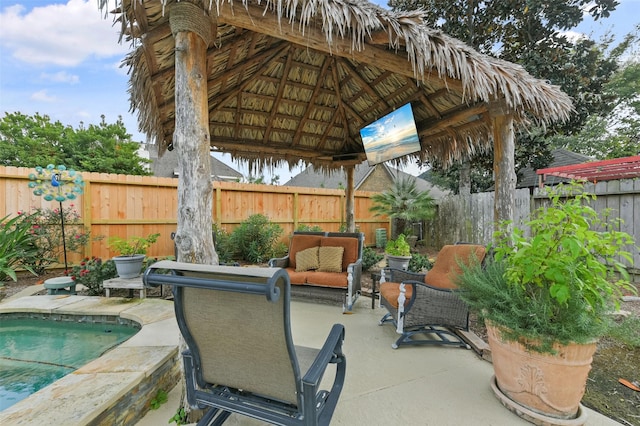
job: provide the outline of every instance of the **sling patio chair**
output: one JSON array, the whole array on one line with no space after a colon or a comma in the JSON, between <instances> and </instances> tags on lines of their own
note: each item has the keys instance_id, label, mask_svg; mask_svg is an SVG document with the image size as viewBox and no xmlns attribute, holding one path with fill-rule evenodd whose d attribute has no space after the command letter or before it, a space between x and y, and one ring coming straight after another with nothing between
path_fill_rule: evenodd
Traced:
<instances>
[{"instance_id":1,"label":"sling patio chair","mask_svg":"<svg viewBox=\"0 0 640 426\"><path fill-rule=\"evenodd\" d=\"M233 412L272 424L285 425L329 425L344 383L346 370L346 358L342 351L344 328L342 324L334 324L321 350L293 345L290 324L290 284L288 274L282 268L272 268L217 266L161 261L150 266L144 274L144 283L149 286L173 285L176 320L187 346L183 354L187 399L190 405L203 409L210 408L197 425L218 425L224 423ZM335 373L330 391L320 390L320 383L325 373L331 370Z\"/></svg>"},{"instance_id":2,"label":"sling patio chair","mask_svg":"<svg viewBox=\"0 0 640 426\"><path fill-rule=\"evenodd\" d=\"M432 268L425 274L415 273L398 269L386 268L381 271L380 288L380 302L388 311L379 322L379 326L391 322L396 328L396 332L402 335L391 345L395 349L403 345L448 345L464 347L470 347L456 332L456 330L469 331L469 312L467 304L459 298L455 279L461 272L460 263L469 265L473 262L483 262L486 250L484 246L469 244L456 244L454 245L445 245L438 254Z\"/></svg>"}]
</instances>

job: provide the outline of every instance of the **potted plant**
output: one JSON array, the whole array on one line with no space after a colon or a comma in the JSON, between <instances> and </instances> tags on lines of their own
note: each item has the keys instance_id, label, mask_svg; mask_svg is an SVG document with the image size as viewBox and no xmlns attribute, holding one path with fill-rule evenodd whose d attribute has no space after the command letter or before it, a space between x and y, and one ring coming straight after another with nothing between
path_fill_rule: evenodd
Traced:
<instances>
[{"instance_id":1,"label":"potted plant","mask_svg":"<svg viewBox=\"0 0 640 426\"><path fill-rule=\"evenodd\" d=\"M155 243L160 235L159 233L151 234L146 237L141 237L137 236L128 238L112 237L109 240L109 248L120 254L112 258L116 266L118 272L118 276L125 279L134 278L140 275L142 270L142 266L145 258L147 249L154 243Z\"/></svg>"},{"instance_id":2,"label":"potted plant","mask_svg":"<svg viewBox=\"0 0 640 426\"><path fill-rule=\"evenodd\" d=\"M395 240L388 240L385 247L385 251L387 258L388 266L391 268L407 270L411 257L410 246L404 234L400 234Z\"/></svg>"},{"instance_id":3,"label":"potted plant","mask_svg":"<svg viewBox=\"0 0 640 426\"><path fill-rule=\"evenodd\" d=\"M509 223L496 233L492 249L495 256L483 268L480 264L464 269L458 281L462 297L486 324L495 376L491 386L503 404L518 414L537 424L558 424L559 419L573 419L570 424L582 424L584 413L580 405L597 340L606 330L614 310L624 291L635 292L628 282L628 274L620 259L632 260L625 247L633 247L633 239L626 233L614 231L617 225L598 215L588 204L595 196L581 192L578 186L574 184L549 191L550 205L535 210L527 224L530 234L516 227L508 233Z\"/></svg>"}]
</instances>

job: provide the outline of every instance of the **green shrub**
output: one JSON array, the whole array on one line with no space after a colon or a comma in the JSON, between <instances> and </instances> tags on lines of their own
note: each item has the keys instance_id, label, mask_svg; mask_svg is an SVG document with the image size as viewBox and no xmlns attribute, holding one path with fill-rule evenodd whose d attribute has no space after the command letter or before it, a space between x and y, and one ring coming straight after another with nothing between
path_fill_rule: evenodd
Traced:
<instances>
[{"instance_id":1,"label":"green shrub","mask_svg":"<svg viewBox=\"0 0 640 426\"><path fill-rule=\"evenodd\" d=\"M629 316L614 325L608 330L607 335L612 338L625 344L631 347L640 348L640 317Z\"/></svg>"},{"instance_id":2,"label":"green shrub","mask_svg":"<svg viewBox=\"0 0 640 426\"><path fill-rule=\"evenodd\" d=\"M32 266L36 259L38 254L35 238L31 231L31 223L26 215L21 214L11 219L7 215L0 220L0 282L4 281L9 278L17 280L16 270L21 267L24 268L37 275Z\"/></svg>"},{"instance_id":3,"label":"green shrub","mask_svg":"<svg viewBox=\"0 0 640 426\"><path fill-rule=\"evenodd\" d=\"M380 262L384 257L384 255L378 253L373 249L369 247L365 247L363 250L363 258L362 267L363 271L367 271L373 266Z\"/></svg>"},{"instance_id":4,"label":"green shrub","mask_svg":"<svg viewBox=\"0 0 640 426\"><path fill-rule=\"evenodd\" d=\"M234 229L230 236L230 245L235 248L235 251L242 259L252 263L264 263L274 256L278 241L285 231L277 224L271 223L266 216L260 214L256 214L251 216Z\"/></svg>"},{"instance_id":5,"label":"green shrub","mask_svg":"<svg viewBox=\"0 0 640 426\"><path fill-rule=\"evenodd\" d=\"M324 230L318 225L314 225L300 224L296 229L296 231L307 232L321 232Z\"/></svg>"},{"instance_id":6,"label":"green shrub","mask_svg":"<svg viewBox=\"0 0 640 426\"><path fill-rule=\"evenodd\" d=\"M234 260L235 252L231 243L230 239L230 235L225 229L214 224L213 227L213 233L214 239L215 249L219 257L219 261L222 265L222 263L232 263Z\"/></svg>"},{"instance_id":7,"label":"green shrub","mask_svg":"<svg viewBox=\"0 0 640 426\"><path fill-rule=\"evenodd\" d=\"M118 276L114 262L110 259L105 261L97 257L83 259L79 265L74 265L67 274L73 278L76 284L81 284L88 288L88 292L90 296L101 295L103 288L103 281L109 279L114 278Z\"/></svg>"},{"instance_id":8,"label":"green shrub","mask_svg":"<svg viewBox=\"0 0 640 426\"><path fill-rule=\"evenodd\" d=\"M37 251L37 255L25 259L25 266L27 265L38 275L42 274L48 267L57 262L61 263L64 253L65 244L67 252L83 254L84 248L91 240L90 233L80 222L80 215L72 203L68 208L62 208L62 215L64 222L64 230L65 236L63 245L62 227L60 209L56 208L35 209L29 213L18 212L31 224L31 232L34 238ZM92 240L98 240L102 237L96 237Z\"/></svg>"},{"instance_id":9,"label":"green shrub","mask_svg":"<svg viewBox=\"0 0 640 426\"><path fill-rule=\"evenodd\" d=\"M417 253L413 253L410 261L408 266L408 270L414 272L418 272L425 271L431 269L433 265L427 256Z\"/></svg>"}]
</instances>

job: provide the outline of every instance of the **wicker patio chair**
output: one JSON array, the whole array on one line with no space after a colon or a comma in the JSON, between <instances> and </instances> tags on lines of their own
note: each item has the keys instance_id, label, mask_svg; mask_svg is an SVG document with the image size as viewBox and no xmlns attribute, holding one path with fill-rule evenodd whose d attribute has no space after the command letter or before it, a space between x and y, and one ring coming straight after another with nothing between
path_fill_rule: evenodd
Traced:
<instances>
[{"instance_id":1,"label":"wicker patio chair","mask_svg":"<svg viewBox=\"0 0 640 426\"><path fill-rule=\"evenodd\" d=\"M485 255L485 247L480 245L464 244L445 245L438 254L432 269L425 274L415 273L403 270L386 268L382 272L380 287L380 302L388 311L379 322L380 325L391 323L396 327L396 331L402 335L391 346L395 349L403 345L448 345L469 347L467 343L457 334L456 330L468 331L469 321L469 312L466 303L459 298L455 278L461 272L459 263L483 262Z\"/></svg>"},{"instance_id":2,"label":"wicker patio chair","mask_svg":"<svg viewBox=\"0 0 640 426\"><path fill-rule=\"evenodd\" d=\"M187 400L193 407L210 408L198 425L220 425L234 412L272 424L287 425L329 425L344 383L347 362L342 351L344 328L341 324L334 324L321 350L293 345L290 327L290 285L287 273L279 268L245 268L189 264L170 261L161 261L153 264L144 274L145 285L173 285L176 320L187 346L183 354L186 382ZM333 384L330 391L320 390L320 382L324 374L334 370Z\"/></svg>"}]
</instances>

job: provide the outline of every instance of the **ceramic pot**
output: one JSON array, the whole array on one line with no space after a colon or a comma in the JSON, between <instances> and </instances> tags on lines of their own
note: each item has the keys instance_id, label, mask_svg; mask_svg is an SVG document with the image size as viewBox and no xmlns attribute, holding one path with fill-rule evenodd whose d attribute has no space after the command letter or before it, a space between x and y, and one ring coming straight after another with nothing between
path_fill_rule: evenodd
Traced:
<instances>
[{"instance_id":1,"label":"ceramic pot","mask_svg":"<svg viewBox=\"0 0 640 426\"><path fill-rule=\"evenodd\" d=\"M408 266L412 256L395 256L387 254L387 261L390 268L406 270L408 269Z\"/></svg>"},{"instance_id":2,"label":"ceramic pot","mask_svg":"<svg viewBox=\"0 0 640 426\"><path fill-rule=\"evenodd\" d=\"M112 258L115 264L117 272L119 277L125 279L134 278L140 276L145 256L144 254L137 254L130 256L116 256Z\"/></svg>"}]
</instances>

